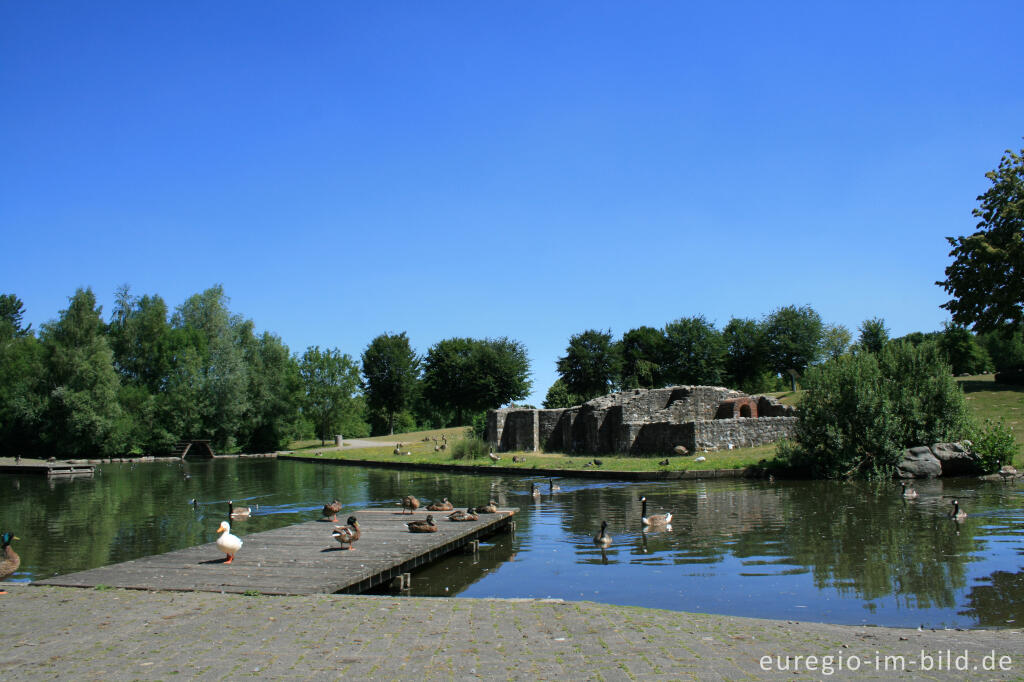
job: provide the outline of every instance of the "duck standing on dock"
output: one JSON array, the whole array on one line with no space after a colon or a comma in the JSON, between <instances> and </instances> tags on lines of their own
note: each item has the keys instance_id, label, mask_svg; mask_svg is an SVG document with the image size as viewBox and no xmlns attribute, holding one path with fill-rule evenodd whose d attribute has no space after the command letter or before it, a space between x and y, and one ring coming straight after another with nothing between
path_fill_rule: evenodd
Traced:
<instances>
[{"instance_id":1,"label":"duck standing on dock","mask_svg":"<svg viewBox=\"0 0 1024 682\"><path fill-rule=\"evenodd\" d=\"M361 532L356 517L350 516L347 520L347 526L335 526L332 536L341 546L342 550L351 550L355 548L351 545L361 537Z\"/></svg>"},{"instance_id":2,"label":"duck standing on dock","mask_svg":"<svg viewBox=\"0 0 1024 682\"><path fill-rule=\"evenodd\" d=\"M9 532L5 532L0 538L0 580L3 580L12 575L20 566L20 557L11 546L11 541L20 539ZM0 595L7 594L7 590L0 590Z\"/></svg>"},{"instance_id":3,"label":"duck standing on dock","mask_svg":"<svg viewBox=\"0 0 1024 682\"><path fill-rule=\"evenodd\" d=\"M322 515L326 521L337 522L337 514L341 511L342 506L339 500L335 499L332 502L324 505Z\"/></svg>"},{"instance_id":4,"label":"duck standing on dock","mask_svg":"<svg viewBox=\"0 0 1024 682\"><path fill-rule=\"evenodd\" d=\"M428 515L425 520L410 521L405 524L410 532L417 533L437 532L438 528L433 519L433 515Z\"/></svg>"},{"instance_id":5,"label":"duck standing on dock","mask_svg":"<svg viewBox=\"0 0 1024 682\"><path fill-rule=\"evenodd\" d=\"M420 502L415 496L407 495L402 500L400 504L403 508L403 515L407 509L410 514L415 512L420 506Z\"/></svg>"},{"instance_id":6,"label":"duck standing on dock","mask_svg":"<svg viewBox=\"0 0 1024 682\"><path fill-rule=\"evenodd\" d=\"M217 547L226 554L226 560L222 563L231 564L235 555L242 545L242 540L230 532L230 524L226 521L222 521L217 531L220 535L216 542Z\"/></svg>"},{"instance_id":7,"label":"duck standing on dock","mask_svg":"<svg viewBox=\"0 0 1024 682\"><path fill-rule=\"evenodd\" d=\"M425 508L429 511L452 511L454 508L453 504L449 501L447 497L445 497L439 502L435 501Z\"/></svg>"}]
</instances>

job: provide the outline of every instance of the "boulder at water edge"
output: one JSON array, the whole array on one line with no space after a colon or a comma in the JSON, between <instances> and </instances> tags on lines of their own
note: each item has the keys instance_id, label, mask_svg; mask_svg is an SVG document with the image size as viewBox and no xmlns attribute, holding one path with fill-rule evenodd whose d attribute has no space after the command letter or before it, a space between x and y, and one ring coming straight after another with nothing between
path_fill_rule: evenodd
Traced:
<instances>
[{"instance_id":1,"label":"boulder at water edge","mask_svg":"<svg viewBox=\"0 0 1024 682\"><path fill-rule=\"evenodd\" d=\"M928 478L940 476L942 472L942 466L940 462L932 453L931 449L925 446L921 446L905 449L897 466L897 476L901 478Z\"/></svg>"}]
</instances>

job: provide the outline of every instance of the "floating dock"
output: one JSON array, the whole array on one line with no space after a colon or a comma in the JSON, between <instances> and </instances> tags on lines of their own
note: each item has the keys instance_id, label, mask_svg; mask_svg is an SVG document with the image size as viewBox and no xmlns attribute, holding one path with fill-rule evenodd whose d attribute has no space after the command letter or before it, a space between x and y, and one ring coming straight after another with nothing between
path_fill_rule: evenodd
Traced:
<instances>
[{"instance_id":1,"label":"floating dock","mask_svg":"<svg viewBox=\"0 0 1024 682\"><path fill-rule=\"evenodd\" d=\"M403 514L387 508L340 513L338 526L349 516L357 517L362 534L352 550L342 550L331 535L335 523L312 521L248 535L244 534L245 521L233 523L232 532L242 538L243 546L231 564L224 564L225 555L212 543L34 582L33 584L78 587L104 586L149 590L202 591L280 595L360 593L382 584L398 581L404 585L411 571L450 553L468 548L481 538L502 530L513 531L515 509L501 509L495 514L480 514L477 522L450 522L446 517L451 512L422 512ZM411 520L425 519L428 513L432 513L439 530L434 533L410 533L404 524Z\"/></svg>"},{"instance_id":2,"label":"floating dock","mask_svg":"<svg viewBox=\"0 0 1024 682\"><path fill-rule=\"evenodd\" d=\"M77 476L91 476L94 472L94 464L73 464L61 461L49 462L41 460L29 459L18 460L9 457L0 459L0 473L36 475L44 475L48 477Z\"/></svg>"}]
</instances>

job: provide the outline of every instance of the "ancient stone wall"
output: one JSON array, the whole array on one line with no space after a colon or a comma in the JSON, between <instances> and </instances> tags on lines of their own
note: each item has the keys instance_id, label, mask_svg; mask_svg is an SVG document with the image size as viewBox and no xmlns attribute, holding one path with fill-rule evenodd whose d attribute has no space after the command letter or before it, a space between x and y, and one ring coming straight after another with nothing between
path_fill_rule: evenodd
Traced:
<instances>
[{"instance_id":1,"label":"ancient stone wall","mask_svg":"<svg viewBox=\"0 0 1024 682\"><path fill-rule=\"evenodd\" d=\"M695 422L694 451L714 451L730 449L731 444L733 448L750 447L771 443L792 435L796 422L796 417L764 417L753 419L746 418L720 419Z\"/></svg>"}]
</instances>

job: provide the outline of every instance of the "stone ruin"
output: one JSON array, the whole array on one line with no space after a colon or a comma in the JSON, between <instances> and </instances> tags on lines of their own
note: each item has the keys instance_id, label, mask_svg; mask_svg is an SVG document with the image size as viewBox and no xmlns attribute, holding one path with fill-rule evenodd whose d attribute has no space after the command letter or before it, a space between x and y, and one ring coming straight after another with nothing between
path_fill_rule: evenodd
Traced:
<instances>
[{"instance_id":1,"label":"stone ruin","mask_svg":"<svg viewBox=\"0 0 1024 682\"><path fill-rule=\"evenodd\" d=\"M637 389L601 396L576 407L557 409L507 408L487 411L486 439L496 451L545 451L586 454L606 454L619 453L641 455L671 454L677 446L683 446L690 452L713 451L767 444L792 435L796 423L795 408L784 405L772 397L761 395L754 396L722 387L700 386L673 386L659 389Z\"/></svg>"}]
</instances>

